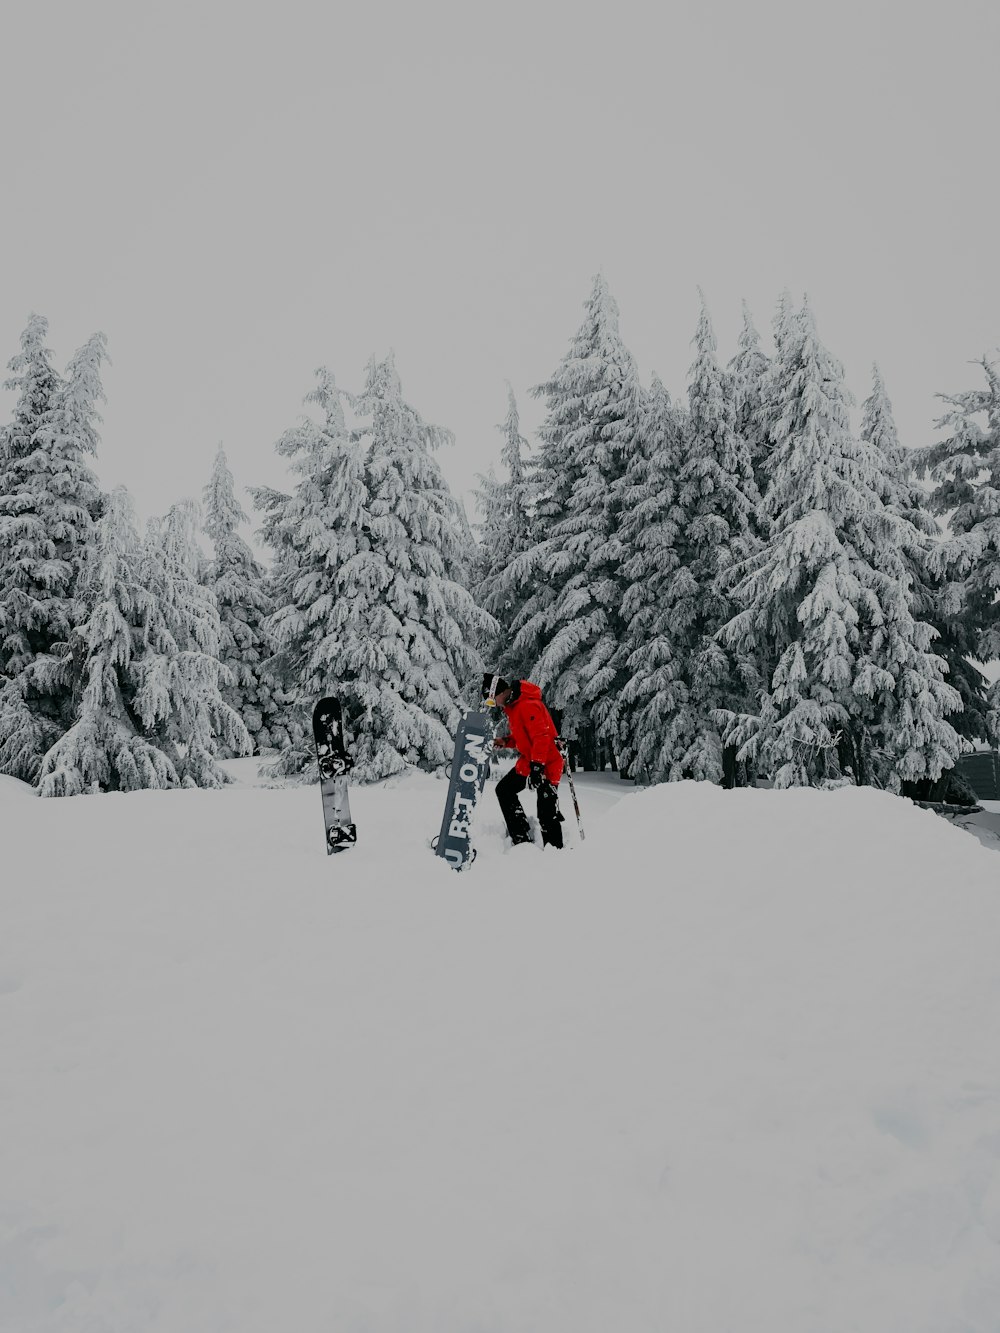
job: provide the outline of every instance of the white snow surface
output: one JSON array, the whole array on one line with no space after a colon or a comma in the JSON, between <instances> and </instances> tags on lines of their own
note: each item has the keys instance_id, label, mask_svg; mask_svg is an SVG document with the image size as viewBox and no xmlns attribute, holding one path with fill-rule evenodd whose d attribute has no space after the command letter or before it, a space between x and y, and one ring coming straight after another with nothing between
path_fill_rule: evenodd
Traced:
<instances>
[{"instance_id":1,"label":"white snow surface","mask_svg":"<svg viewBox=\"0 0 1000 1333\"><path fill-rule=\"evenodd\" d=\"M734 791L689 782L636 792L614 779L580 778L587 842L578 842L567 792L568 850L505 849L490 791L477 819L478 861L459 875L429 851L446 788L423 775L352 791L358 846L328 859L316 789L257 789L245 763L239 788L29 801L0 799L0 1327L7 1333L857 1333L999 1333L1000 1314L1000 861L974 838L904 801L869 791Z\"/></svg>"},{"instance_id":2,"label":"white snow surface","mask_svg":"<svg viewBox=\"0 0 1000 1333\"><path fill-rule=\"evenodd\" d=\"M23 798L33 798L37 796L37 791L28 783L14 777L4 774L0 774L0 804L10 800L19 800Z\"/></svg>"}]
</instances>

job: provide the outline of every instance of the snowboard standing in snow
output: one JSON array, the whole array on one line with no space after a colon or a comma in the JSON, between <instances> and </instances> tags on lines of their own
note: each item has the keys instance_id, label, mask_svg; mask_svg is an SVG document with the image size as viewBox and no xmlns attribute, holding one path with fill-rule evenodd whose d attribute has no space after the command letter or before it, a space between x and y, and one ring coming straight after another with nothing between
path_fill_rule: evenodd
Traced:
<instances>
[{"instance_id":1,"label":"snowboard standing in snow","mask_svg":"<svg viewBox=\"0 0 1000 1333\"><path fill-rule=\"evenodd\" d=\"M433 845L437 855L443 857L455 870L461 870L473 860L475 855L469 841L469 826L474 809L483 790L489 769L494 729L487 713L469 712L458 728L448 793L440 832Z\"/></svg>"},{"instance_id":2,"label":"snowboard standing in snow","mask_svg":"<svg viewBox=\"0 0 1000 1333\"><path fill-rule=\"evenodd\" d=\"M313 727L319 770L328 855L343 850L356 842L356 828L351 819L348 791L348 774L352 764L344 742L340 701L333 697L325 697L318 702L313 713Z\"/></svg>"}]
</instances>

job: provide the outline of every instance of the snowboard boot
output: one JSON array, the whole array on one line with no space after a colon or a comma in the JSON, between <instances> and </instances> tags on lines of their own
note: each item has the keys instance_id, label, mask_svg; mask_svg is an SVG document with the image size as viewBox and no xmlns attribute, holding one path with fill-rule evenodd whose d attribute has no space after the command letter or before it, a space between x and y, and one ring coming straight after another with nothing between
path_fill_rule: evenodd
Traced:
<instances>
[{"instance_id":1,"label":"snowboard boot","mask_svg":"<svg viewBox=\"0 0 1000 1333\"><path fill-rule=\"evenodd\" d=\"M561 825L564 818L559 810L558 795L555 787L546 780L538 789L538 818L543 844L559 849L563 849L563 835Z\"/></svg>"},{"instance_id":2,"label":"snowboard boot","mask_svg":"<svg viewBox=\"0 0 1000 1333\"><path fill-rule=\"evenodd\" d=\"M516 845L533 841L528 819L519 799L520 794L527 785L527 779L518 773L516 769L512 769L497 783L496 794L512 844Z\"/></svg>"}]
</instances>

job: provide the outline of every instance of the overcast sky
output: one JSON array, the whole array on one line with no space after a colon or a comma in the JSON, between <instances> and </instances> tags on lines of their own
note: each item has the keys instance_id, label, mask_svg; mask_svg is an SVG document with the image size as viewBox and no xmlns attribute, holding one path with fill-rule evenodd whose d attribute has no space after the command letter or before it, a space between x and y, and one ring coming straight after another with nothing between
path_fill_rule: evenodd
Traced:
<instances>
[{"instance_id":1,"label":"overcast sky","mask_svg":"<svg viewBox=\"0 0 1000 1333\"><path fill-rule=\"evenodd\" d=\"M271 4L200 3L23 5L7 16L0 62L4 197L0 218L0 364L10 359L31 310L46 315L59 367L95 329L111 344L98 472L104 485L127 484L143 518L205 485L216 445L224 443L238 483L286 484L274 441L299 415L316 367L327 363L344 387L360 388L367 358L394 350L405 394L423 416L456 432L440 463L464 499L477 473L497 460L509 378L530 438L543 410L527 391L555 369L579 323L595 272L603 271L620 306L622 331L646 382L655 369L675 395L684 392L702 285L725 359L734 354L745 296L770 350L770 321L780 289L809 294L823 340L844 363L858 401L869 393L871 360L879 360L906 444L928 443L940 408L933 394L978 386L982 375L970 362L1000 344L1000 265L997 258L1000 5L978 1L942 3L629 3L493 3Z\"/></svg>"}]
</instances>

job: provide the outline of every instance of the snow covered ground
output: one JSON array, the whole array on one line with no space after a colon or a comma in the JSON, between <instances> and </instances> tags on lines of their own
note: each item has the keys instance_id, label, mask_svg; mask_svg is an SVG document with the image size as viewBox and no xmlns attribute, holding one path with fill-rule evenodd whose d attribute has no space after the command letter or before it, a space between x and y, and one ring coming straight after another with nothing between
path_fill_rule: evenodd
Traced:
<instances>
[{"instance_id":1,"label":"snow covered ground","mask_svg":"<svg viewBox=\"0 0 1000 1333\"><path fill-rule=\"evenodd\" d=\"M565 793L571 851L505 850L489 792L477 830L480 856L468 873L456 875L425 846L439 824L444 785L420 775L352 793L361 841L341 857L325 856L317 791L260 789L246 763L237 789L33 801L6 785L0 796L0 1325L13 1333L624 1333L999 1333L1000 1319L1000 865L995 854L933 814L873 791L728 792L692 783L637 792L611 775L580 779L587 840L579 844Z\"/></svg>"},{"instance_id":2,"label":"snow covered ground","mask_svg":"<svg viewBox=\"0 0 1000 1333\"><path fill-rule=\"evenodd\" d=\"M9 800L33 799L38 795L33 787L29 784L4 774L0 774L0 805Z\"/></svg>"}]
</instances>

